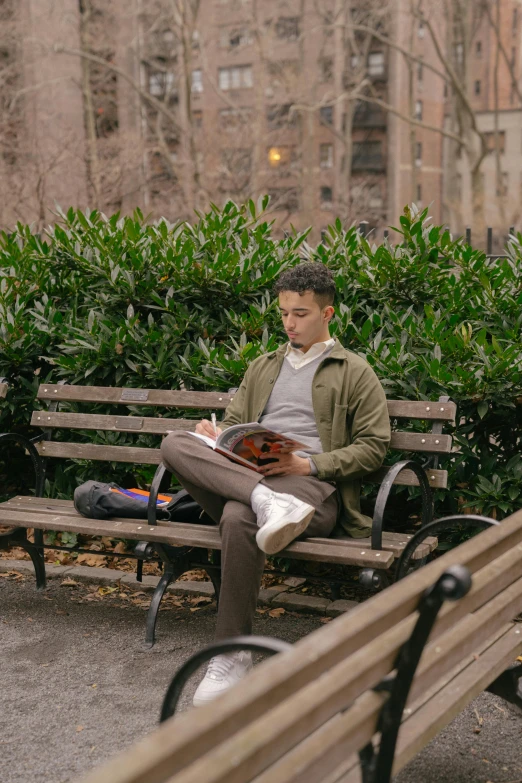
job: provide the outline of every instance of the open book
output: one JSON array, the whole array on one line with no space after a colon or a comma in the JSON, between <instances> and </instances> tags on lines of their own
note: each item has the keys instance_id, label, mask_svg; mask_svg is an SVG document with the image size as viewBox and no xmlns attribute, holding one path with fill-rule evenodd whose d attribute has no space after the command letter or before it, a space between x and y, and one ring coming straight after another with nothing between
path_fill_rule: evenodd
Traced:
<instances>
[{"instance_id":1,"label":"open book","mask_svg":"<svg viewBox=\"0 0 522 783\"><path fill-rule=\"evenodd\" d=\"M276 461L274 455L282 453L295 451L310 448L306 445L265 428L257 422L233 425L220 434L216 441L204 435L193 432L189 433L198 438L219 453L234 461L258 472L260 466Z\"/></svg>"}]
</instances>

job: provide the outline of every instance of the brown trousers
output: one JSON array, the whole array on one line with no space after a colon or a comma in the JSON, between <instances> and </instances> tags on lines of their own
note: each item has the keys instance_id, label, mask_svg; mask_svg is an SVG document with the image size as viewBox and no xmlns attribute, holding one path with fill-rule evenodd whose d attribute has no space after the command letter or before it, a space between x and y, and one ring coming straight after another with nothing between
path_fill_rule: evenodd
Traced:
<instances>
[{"instance_id":1,"label":"brown trousers","mask_svg":"<svg viewBox=\"0 0 522 783\"><path fill-rule=\"evenodd\" d=\"M222 581L215 638L222 639L237 635L250 634L265 562L265 555L257 546L255 536L258 529L256 518L250 504L250 495L260 480L275 491L289 493L315 507L316 511L304 537L328 537L337 521L338 501L334 485L311 476L279 476L267 478L224 457L187 432L170 433L163 441L161 448L163 461L190 494L219 526L222 543Z\"/></svg>"}]
</instances>

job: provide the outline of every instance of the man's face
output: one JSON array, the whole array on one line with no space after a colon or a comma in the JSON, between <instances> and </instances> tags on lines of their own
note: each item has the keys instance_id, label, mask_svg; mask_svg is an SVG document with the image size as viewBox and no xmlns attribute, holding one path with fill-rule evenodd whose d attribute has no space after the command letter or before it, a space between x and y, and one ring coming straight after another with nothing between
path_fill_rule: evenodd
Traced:
<instances>
[{"instance_id":1,"label":"man's face","mask_svg":"<svg viewBox=\"0 0 522 783\"><path fill-rule=\"evenodd\" d=\"M279 293L279 305L284 328L287 334L292 347L307 350L313 343L329 339L328 324L334 312L333 307L329 306L321 308L316 300L312 291L301 293L289 291Z\"/></svg>"}]
</instances>

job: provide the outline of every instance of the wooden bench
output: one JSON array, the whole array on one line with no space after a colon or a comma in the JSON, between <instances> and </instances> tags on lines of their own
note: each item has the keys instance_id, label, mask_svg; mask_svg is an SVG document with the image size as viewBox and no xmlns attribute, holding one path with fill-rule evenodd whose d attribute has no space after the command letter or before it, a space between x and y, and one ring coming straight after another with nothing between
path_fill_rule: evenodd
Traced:
<instances>
[{"instance_id":1,"label":"wooden bench","mask_svg":"<svg viewBox=\"0 0 522 783\"><path fill-rule=\"evenodd\" d=\"M4 378L0 378L0 399L2 399L6 397L8 389L8 384L5 380Z\"/></svg>"},{"instance_id":2,"label":"wooden bench","mask_svg":"<svg viewBox=\"0 0 522 783\"><path fill-rule=\"evenodd\" d=\"M522 610L522 510L499 524L489 519L490 527L478 535L291 646L272 640L247 636L238 646L281 653L262 663L240 683L213 703L172 717L182 686L195 667L216 653L236 648L231 642L211 645L188 661L177 673L168 690L162 712L163 726L125 752L86 777L86 783L295 783L386 783L485 688L522 707L522 664L512 664L522 650L522 624L513 621Z\"/></svg>"},{"instance_id":3,"label":"wooden bench","mask_svg":"<svg viewBox=\"0 0 522 783\"><path fill-rule=\"evenodd\" d=\"M221 545L218 529L208 525L156 521L155 499L162 482L169 478L161 461L159 448L95 443L87 439L89 432L113 432L140 435L162 436L169 430L194 429L198 419L143 416L148 407L189 410L224 410L232 398L232 393L107 388L41 384L36 398L47 407L33 412L31 424L43 431L31 440L15 434L1 436L23 445L31 456L36 474L36 496L12 498L0 505L0 525L10 528L0 536L0 549L15 545L24 547L34 562L38 588L45 586L45 570L43 558L43 531L48 530L135 540L139 571L143 560L160 559L164 572L153 597L147 620L146 643L153 644L158 607L168 583L193 567L206 568L219 594L219 563L209 560L208 551L219 552ZM443 423L454 421L456 406L445 397L436 402L389 400L388 406L391 419L409 422L423 419L432 425L431 432L393 431L391 449L417 452L432 462L427 470L412 460L403 461L389 468L383 467L365 480L381 484L376 503L371 538L309 539L292 543L281 555L287 558L358 566L362 583L376 588L387 585L386 575L407 544L410 536L394 532L383 532L384 511L393 484L420 486L422 493L422 520L425 525L432 519L432 487L446 488L448 471L437 468L438 457L451 451L452 436L442 433ZM72 501L52 500L43 497L46 461L52 457L113 462L159 465L151 490L148 522L125 519L97 520L86 519L75 511ZM131 409L122 415L78 412L79 404L124 406ZM436 537L428 537L412 556L420 563L438 546ZM84 431L84 438L73 442L53 439L53 435L67 430ZM35 528L35 544L27 540L26 528Z\"/></svg>"}]
</instances>

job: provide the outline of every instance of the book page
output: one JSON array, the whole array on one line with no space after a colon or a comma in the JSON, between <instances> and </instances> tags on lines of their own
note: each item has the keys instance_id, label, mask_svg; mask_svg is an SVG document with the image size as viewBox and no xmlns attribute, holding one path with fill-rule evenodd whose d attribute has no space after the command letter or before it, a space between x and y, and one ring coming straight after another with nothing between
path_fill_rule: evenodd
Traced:
<instances>
[{"instance_id":1,"label":"book page","mask_svg":"<svg viewBox=\"0 0 522 783\"><path fill-rule=\"evenodd\" d=\"M216 441L209 437L205 435L191 431L188 431L189 434L197 438L198 438L204 442L213 449L215 449L216 443Z\"/></svg>"}]
</instances>

